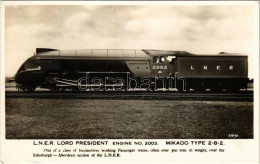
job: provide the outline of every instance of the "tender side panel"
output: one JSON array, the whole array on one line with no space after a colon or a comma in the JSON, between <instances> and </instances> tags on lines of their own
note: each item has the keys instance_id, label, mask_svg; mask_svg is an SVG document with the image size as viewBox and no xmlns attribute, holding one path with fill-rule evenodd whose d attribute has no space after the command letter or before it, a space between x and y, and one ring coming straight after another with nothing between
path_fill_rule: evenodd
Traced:
<instances>
[{"instance_id":1,"label":"tender side panel","mask_svg":"<svg viewBox=\"0 0 260 164\"><path fill-rule=\"evenodd\" d=\"M248 76L248 69L247 56L229 56L225 57L221 56L220 57L214 56L197 56L195 57L178 57L177 60L177 67L178 77L183 78L247 78Z\"/></svg>"}]
</instances>

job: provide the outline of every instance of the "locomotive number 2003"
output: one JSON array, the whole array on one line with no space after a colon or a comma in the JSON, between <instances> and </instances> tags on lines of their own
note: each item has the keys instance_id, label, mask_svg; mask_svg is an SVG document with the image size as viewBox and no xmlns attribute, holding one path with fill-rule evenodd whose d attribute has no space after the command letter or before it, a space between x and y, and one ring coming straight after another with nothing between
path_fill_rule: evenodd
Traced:
<instances>
[{"instance_id":1,"label":"locomotive number 2003","mask_svg":"<svg viewBox=\"0 0 260 164\"><path fill-rule=\"evenodd\" d=\"M155 65L154 64L153 69L167 69L167 65Z\"/></svg>"}]
</instances>

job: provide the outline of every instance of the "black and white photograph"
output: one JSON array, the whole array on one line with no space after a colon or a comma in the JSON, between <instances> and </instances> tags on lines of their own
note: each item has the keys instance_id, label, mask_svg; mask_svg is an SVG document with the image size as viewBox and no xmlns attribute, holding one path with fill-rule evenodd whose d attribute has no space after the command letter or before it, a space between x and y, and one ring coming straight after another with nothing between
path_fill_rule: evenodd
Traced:
<instances>
[{"instance_id":1,"label":"black and white photograph","mask_svg":"<svg viewBox=\"0 0 260 164\"><path fill-rule=\"evenodd\" d=\"M76 140L81 140L106 142L111 140L116 141L120 145L128 145L124 141L143 140L152 140L151 145L158 145L157 140L166 140L166 145L175 144L175 139L185 143L192 140L211 140L219 146L225 145L224 141L231 142L242 141L254 141L258 135L258 116L259 110L255 103L255 97L258 93L259 55L259 31L256 19L258 14L258 3L223 3L213 4L164 4L133 3L83 4L15 4L9 3L4 6L4 41L4 54L0 54L5 74L0 76L4 79L4 98L3 96L5 110L0 112L4 115L4 139L10 142L15 141L33 141L34 145L41 145L43 140L53 140L57 141ZM47 144L56 145L51 142Z\"/></svg>"}]
</instances>

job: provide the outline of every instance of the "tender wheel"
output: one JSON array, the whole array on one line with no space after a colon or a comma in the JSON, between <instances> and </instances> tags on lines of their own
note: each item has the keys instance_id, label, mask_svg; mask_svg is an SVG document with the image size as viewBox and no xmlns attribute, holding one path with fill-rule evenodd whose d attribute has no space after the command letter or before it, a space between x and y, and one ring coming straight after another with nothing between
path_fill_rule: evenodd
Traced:
<instances>
[{"instance_id":1,"label":"tender wheel","mask_svg":"<svg viewBox=\"0 0 260 164\"><path fill-rule=\"evenodd\" d=\"M186 82L182 80L183 81L178 82L176 87L180 93L181 92L187 91L187 83Z\"/></svg>"},{"instance_id":2,"label":"tender wheel","mask_svg":"<svg viewBox=\"0 0 260 164\"><path fill-rule=\"evenodd\" d=\"M206 90L204 88L196 87L195 87L192 89L196 92L204 92Z\"/></svg>"},{"instance_id":3,"label":"tender wheel","mask_svg":"<svg viewBox=\"0 0 260 164\"><path fill-rule=\"evenodd\" d=\"M178 85L180 86L177 86L177 88L179 92L183 92L184 91L184 87L182 85Z\"/></svg>"},{"instance_id":4,"label":"tender wheel","mask_svg":"<svg viewBox=\"0 0 260 164\"><path fill-rule=\"evenodd\" d=\"M216 82L212 82L211 85L210 90L213 92L222 92L223 90L223 84L221 82L217 81Z\"/></svg>"},{"instance_id":5,"label":"tender wheel","mask_svg":"<svg viewBox=\"0 0 260 164\"><path fill-rule=\"evenodd\" d=\"M210 89L212 92L221 92L223 90L217 87L214 87Z\"/></svg>"},{"instance_id":6,"label":"tender wheel","mask_svg":"<svg viewBox=\"0 0 260 164\"><path fill-rule=\"evenodd\" d=\"M190 83L186 83L186 92L189 92L191 88L189 84Z\"/></svg>"},{"instance_id":7,"label":"tender wheel","mask_svg":"<svg viewBox=\"0 0 260 164\"><path fill-rule=\"evenodd\" d=\"M196 92L204 92L206 89L205 82L203 81L198 81L193 84L192 89Z\"/></svg>"},{"instance_id":8,"label":"tender wheel","mask_svg":"<svg viewBox=\"0 0 260 164\"><path fill-rule=\"evenodd\" d=\"M240 89L239 85L236 83L232 84L227 85L226 90L229 92L238 92Z\"/></svg>"}]
</instances>

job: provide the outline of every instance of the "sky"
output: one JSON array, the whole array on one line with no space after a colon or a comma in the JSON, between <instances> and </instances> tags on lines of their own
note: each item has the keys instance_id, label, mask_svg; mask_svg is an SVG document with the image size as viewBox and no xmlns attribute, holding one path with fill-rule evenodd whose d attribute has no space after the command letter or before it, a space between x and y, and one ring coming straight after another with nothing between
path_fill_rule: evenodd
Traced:
<instances>
[{"instance_id":1,"label":"sky","mask_svg":"<svg viewBox=\"0 0 260 164\"><path fill-rule=\"evenodd\" d=\"M253 63L255 57L254 46L254 11L252 6L168 6L156 6L140 5L136 6L126 5L122 6L104 5L68 5L64 6L56 5L8 5L5 9L5 54L6 76L13 76L25 60L34 54L36 48L52 48L64 50L77 49L148 49L175 50L186 51L197 54L217 54L222 51L226 52L243 53L249 55L249 76L252 77Z\"/></svg>"}]
</instances>

